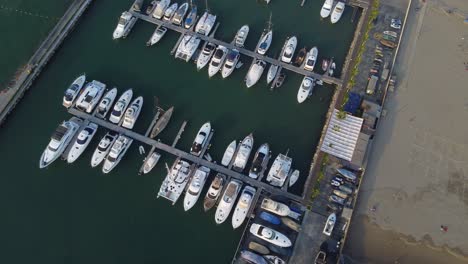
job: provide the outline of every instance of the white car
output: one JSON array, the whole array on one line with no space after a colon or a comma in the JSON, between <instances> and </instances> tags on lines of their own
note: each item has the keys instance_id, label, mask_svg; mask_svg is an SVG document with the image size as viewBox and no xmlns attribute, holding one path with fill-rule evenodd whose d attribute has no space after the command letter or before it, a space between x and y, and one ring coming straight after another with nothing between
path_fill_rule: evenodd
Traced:
<instances>
[{"instance_id":1,"label":"white car","mask_svg":"<svg viewBox=\"0 0 468 264\"><path fill-rule=\"evenodd\" d=\"M341 185L341 183L337 181L333 180L331 182L332 187L333 186L337 186L337 187Z\"/></svg>"},{"instance_id":2,"label":"white car","mask_svg":"<svg viewBox=\"0 0 468 264\"><path fill-rule=\"evenodd\" d=\"M399 19L392 19L391 22L390 26L393 28L397 29L401 29L401 20Z\"/></svg>"}]
</instances>

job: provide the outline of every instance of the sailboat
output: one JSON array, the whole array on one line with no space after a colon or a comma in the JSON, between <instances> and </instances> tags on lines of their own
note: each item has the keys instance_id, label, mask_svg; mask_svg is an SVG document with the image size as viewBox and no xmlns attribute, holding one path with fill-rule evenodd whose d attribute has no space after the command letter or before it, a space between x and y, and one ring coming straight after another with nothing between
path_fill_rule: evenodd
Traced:
<instances>
[{"instance_id":1,"label":"sailboat","mask_svg":"<svg viewBox=\"0 0 468 264\"><path fill-rule=\"evenodd\" d=\"M270 18L267 25L267 28L265 28L264 33L262 36L261 40L256 52L262 55L265 55L271 44L272 40L272 35L273 35L271 19L272 18L272 14L270 12Z\"/></svg>"}]
</instances>

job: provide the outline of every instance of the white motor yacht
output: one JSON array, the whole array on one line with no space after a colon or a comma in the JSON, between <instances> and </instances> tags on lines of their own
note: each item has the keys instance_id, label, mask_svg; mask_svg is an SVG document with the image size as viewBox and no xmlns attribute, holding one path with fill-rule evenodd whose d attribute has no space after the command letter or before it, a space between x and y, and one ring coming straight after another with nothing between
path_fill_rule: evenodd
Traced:
<instances>
[{"instance_id":1,"label":"white motor yacht","mask_svg":"<svg viewBox=\"0 0 468 264\"><path fill-rule=\"evenodd\" d=\"M325 226L323 230L323 234L328 235L326 236L331 236L332 231L333 231L336 221L336 215L337 214L333 213L328 216Z\"/></svg>"},{"instance_id":2,"label":"white motor yacht","mask_svg":"<svg viewBox=\"0 0 468 264\"><path fill-rule=\"evenodd\" d=\"M133 101L125 112L123 121L122 126L129 129L133 129L134 126L136 121L137 120L142 108L143 104L143 98L144 97L140 96Z\"/></svg>"},{"instance_id":3,"label":"white motor yacht","mask_svg":"<svg viewBox=\"0 0 468 264\"><path fill-rule=\"evenodd\" d=\"M279 154L276 158L268 173L267 179L266 179L271 185L279 187L283 186L286 179L290 172L292 163L292 158L282 154Z\"/></svg>"},{"instance_id":4,"label":"white motor yacht","mask_svg":"<svg viewBox=\"0 0 468 264\"><path fill-rule=\"evenodd\" d=\"M250 228L250 233L254 235L263 240L280 247L291 247L292 245L290 239L283 234L277 231L262 225L255 223L254 222Z\"/></svg>"},{"instance_id":5,"label":"white motor yacht","mask_svg":"<svg viewBox=\"0 0 468 264\"><path fill-rule=\"evenodd\" d=\"M233 140L228 146L224 153L221 163L222 165L227 167L229 165L233 158L237 147L237 141L235 140Z\"/></svg>"},{"instance_id":6,"label":"white motor yacht","mask_svg":"<svg viewBox=\"0 0 468 264\"><path fill-rule=\"evenodd\" d=\"M345 6L344 2L339 1L335 6L331 14L331 23L337 23L340 19L344 11L345 7Z\"/></svg>"},{"instance_id":7,"label":"white motor yacht","mask_svg":"<svg viewBox=\"0 0 468 264\"><path fill-rule=\"evenodd\" d=\"M95 80L94 80L86 85L84 90L80 95L77 100L76 107L79 109L88 113L91 113L96 105L97 105L105 90L106 86L105 84Z\"/></svg>"},{"instance_id":8,"label":"white motor yacht","mask_svg":"<svg viewBox=\"0 0 468 264\"><path fill-rule=\"evenodd\" d=\"M257 179L260 174L263 173L266 168L267 163L268 161L270 149L269 148L269 144L267 143L263 143L258 149L254 157L251 168L249 172L249 177L254 178L252 179Z\"/></svg>"},{"instance_id":9,"label":"white motor yacht","mask_svg":"<svg viewBox=\"0 0 468 264\"><path fill-rule=\"evenodd\" d=\"M102 170L103 173L109 173L112 169L116 167L131 145L132 141L134 140L123 135L120 135L114 143L111 148L109 153L106 157Z\"/></svg>"},{"instance_id":10,"label":"white motor yacht","mask_svg":"<svg viewBox=\"0 0 468 264\"><path fill-rule=\"evenodd\" d=\"M52 135L47 147L42 154L40 159L39 166L41 168L45 168L58 158L64 151L77 132L79 128L79 124L71 120L69 121L65 121L59 125Z\"/></svg>"},{"instance_id":11,"label":"white motor yacht","mask_svg":"<svg viewBox=\"0 0 468 264\"><path fill-rule=\"evenodd\" d=\"M284 45L281 60L286 63L291 63L292 59L294 55L295 50L297 46L297 37L295 36L288 38Z\"/></svg>"},{"instance_id":12,"label":"white motor yacht","mask_svg":"<svg viewBox=\"0 0 468 264\"><path fill-rule=\"evenodd\" d=\"M152 15L154 18L159 19L163 18L164 15L166 10L169 6L170 4L170 0L160 0L153 12Z\"/></svg>"},{"instance_id":13,"label":"white motor yacht","mask_svg":"<svg viewBox=\"0 0 468 264\"><path fill-rule=\"evenodd\" d=\"M125 111L129 104L133 96L133 89L129 89L123 93L119 98L117 102L114 106L110 116L109 121L115 124L118 124L122 118L123 114L124 116Z\"/></svg>"},{"instance_id":14,"label":"white motor yacht","mask_svg":"<svg viewBox=\"0 0 468 264\"><path fill-rule=\"evenodd\" d=\"M232 218L232 225L234 229L235 229L242 225L252 204L252 202L256 192L256 189L250 186L245 186L242 192L239 200L234 210L234 212Z\"/></svg>"},{"instance_id":15,"label":"white motor yacht","mask_svg":"<svg viewBox=\"0 0 468 264\"><path fill-rule=\"evenodd\" d=\"M197 6L191 4L191 9L186 18L184 22L184 27L187 29L191 28L195 23L196 22L197 14Z\"/></svg>"},{"instance_id":16,"label":"white motor yacht","mask_svg":"<svg viewBox=\"0 0 468 264\"><path fill-rule=\"evenodd\" d=\"M168 173L162 184L158 193L157 197L161 196L171 201L173 205L175 204L184 190L187 184L189 177L191 171L189 163L183 160L178 158L172 166L170 170L168 168Z\"/></svg>"},{"instance_id":17,"label":"white motor yacht","mask_svg":"<svg viewBox=\"0 0 468 264\"><path fill-rule=\"evenodd\" d=\"M178 9L178 3L174 3L171 5L166 9L164 14L163 21L171 21L172 19L172 18Z\"/></svg>"},{"instance_id":18,"label":"white motor yacht","mask_svg":"<svg viewBox=\"0 0 468 264\"><path fill-rule=\"evenodd\" d=\"M246 165L251 153L254 141L252 132L251 134L250 134L244 138L240 145L236 155L234 159L233 166L234 170L239 172L243 171Z\"/></svg>"},{"instance_id":19,"label":"white motor yacht","mask_svg":"<svg viewBox=\"0 0 468 264\"><path fill-rule=\"evenodd\" d=\"M289 207L288 206L284 204L273 200L268 198L264 198L262 201L261 205L261 209L268 211L280 216L287 216L289 215L291 211Z\"/></svg>"},{"instance_id":20,"label":"white motor yacht","mask_svg":"<svg viewBox=\"0 0 468 264\"><path fill-rule=\"evenodd\" d=\"M320 14L322 18L325 18L329 16L330 15L333 4L333 0L325 0L325 1L321 9Z\"/></svg>"},{"instance_id":21,"label":"white motor yacht","mask_svg":"<svg viewBox=\"0 0 468 264\"><path fill-rule=\"evenodd\" d=\"M86 79L86 75L84 74L74 80L74 82L69 86L65 92L63 99L63 105L67 108L71 107L74 101L78 95L85 83Z\"/></svg>"},{"instance_id":22,"label":"white motor yacht","mask_svg":"<svg viewBox=\"0 0 468 264\"><path fill-rule=\"evenodd\" d=\"M266 62L265 62L262 60L257 60L252 66L249 70L248 72L245 80L247 88L249 88L256 84L260 78L266 66Z\"/></svg>"},{"instance_id":23,"label":"white motor yacht","mask_svg":"<svg viewBox=\"0 0 468 264\"><path fill-rule=\"evenodd\" d=\"M257 53L258 53L262 55L265 55L271 45L272 39L272 33L273 35L272 29L262 36L260 45L258 46Z\"/></svg>"},{"instance_id":24,"label":"white motor yacht","mask_svg":"<svg viewBox=\"0 0 468 264\"><path fill-rule=\"evenodd\" d=\"M205 43L201 52L197 59L197 70L200 70L206 66L210 60L213 54L216 49L216 45L208 42L209 43Z\"/></svg>"},{"instance_id":25,"label":"white motor yacht","mask_svg":"<svg viewBox=\"0 0 468 264\"><path fill-rule=\"evenodd\" d=\"M231 49L227 55L226 60L223 66L222 71L221 73L223 78L226 78L231 75L234 70L235 69L240 57L240 54L238 50L234 49L232 51Z\"/></svg>"},{"instance_id":26,"label":"white motor yacht","mask_svg":"<svg viewBox=\"0 0 468 264\"><path fill-rule=\"evenodd\" d=\"M166 27L160 26L162 27L157 27L152 35L150 39L147 43L147 46L151 46L159 42L166 33L168 29Z\"/></svg>"},{"instance_id":27,"label":"white motor yacht","mask_svg":"<svg viewBox=\"0 0 468 264\"><path fill-rule=\"evenodd\" d=\"M130 12L126 11L124 11L120 17L118 23L118 24L113 33L113 39L118 39L124 37L126 37L135 23L136 22L136 18L132 16Z\"/></svg>"},{"instance_id":28,"label":"white motor yacht","mask_svg":"<svg viewBox=\"0 0 468 264\"><path fill-rule=\"evenodd\" d=\"M181 25L184 19L186 14L187 14L189 5L186 1L185 3L184 3L180 6L174 15L172 19L172 23L176 25Z\"/></svg>"},{"instance_id":29,"label":"white motor yacht","mask_svg":"<svg viewBox=\"0 0 468 264\"><path fill-rule=\"evenodd\" d=\"M93 155L91 159L91 166L94 167L98 166L104 159L109 152L113 144L116 140L118 136L118 134L112 131L110 131L102 138L93 154Z\"/></svg>"},{"instance_id":30,"label":"white motor yacht","mask_svg":"<svg viewBox=\"0 0 468 264\"><path fill-rule=\"evenodd\" d=\"M210 186L208 190L204 199L204 210L205 212L212 208L214 206L220 195L222 190L225 183L225 176L222 174L218 173L215 177Z\"/></svg>"},{"instance_id":31,"label":"white motor yacht","mask_svg":"<svg viewBox=\"0 0 468 264\"><path fill-rule=\"evenodd\" d=\"M315 65L317 60L318 55L318 51L317 47L313 47L308 53L307 56L306 61L304 65L304 69L309 71L313 71Z\"/></svg>"},{"instance_id":32,"label":"white motor yacht","mask_svg":"<svg viewBox=\"0 0 468 264\"><path fill-rule=\"evenodd\" d=\"M198 47L201 41L200 39L195 36L185 35L178 47L176 52L175 57L186 61L187 62L191 59Z\"/></svg>"},{"instance_id":33,"label":"white motor yacht","mask_svg":"<svg viewBox=\"0 0 468 264\"><path fill-rule=\"evenodd\" d=\"M249 32L249 26L247 25L243 25L238 31L236 34L234 41L235 46L240 47L244 47L245 42Z\"/></svg>"},{"instance_id":34,"label":"white motor yacht","mask_svg":"<svg viewBox=\"0 0 468 264\"><path fill-rule=\"evenodd\" d=\"M197 134L190 150L190 153L196 156L200 156L203 149L208 143L208 138L211 132L211 126L210 122L206 122L200 129Z\"/></svg>"},{"instance_id":35,"label":"white motor yacht","mask_svg":"<svg viewBox=\"0 0 468 264\"><path fill-rule=\"evenodd\" d=\"M219 45L221 46L218 46L210 62L208 69L208 73L209 77L212 77L213 76L219 71L223 64L228 52L228 50L226 47Z\"/></svg>"},{"instance_id":36,"label":"white motor yacht","mask_svg":"<svg viewBox=\"0 0 468 264\"><path fill-rule=\"evenodd\" d=\"M67 162L69 163L73 163L84 151L91 141L94 136L96 132L98 127L95 123L90 123L82 129L79 133L67 156Z\"/></svg>"},{"instance_id":37,"label":"white motor yacht","mask_svg":"<svg viewBox=\"0 0 468 264\"><path fill-rule=\"evenodd\" d=\"M275 78L279 68L279 66L274 64L271 64L271 65L268 71L267 76L267 84L271 83L274 79Z\"/></svg>"},{"instance_id":38,"label":"white motor yacht","mask_svg":"<svg viewBox=\"0 0 468 264\"><path fill-rule=\"evenodd\" d=\"M185 194L184 201L184 210L187 211L193 207L199 198L210 172L210 169L206 167L202 166L200 166L195 172L193 176L190 181L189 186Z\"/></svg>"},{"instance_id":39,"label":"white motor yacht","mask_svg":"<svg viewBox=\"0 0 468 264\"><path fill-rule=\"evenodd\" d=\"M218 225L219 224L223 223L228 217L233 206L235 202L239 192L242 186L242 182L241 182L237 180L233 179L228 184L224 192L221 200L217 208L215 215L215 221Z\"/></svg>"},{"instance_id":40,"label":"white motor yacht","mask_svg":"<svg viewBox=\"0 0 468 264\"><path fill-rule=\"evenodd\" d=\"M315 83L313 78L305 76L301 84L297 95L297 99L298 103L302 103L312 94Z\"/></svg>"},{"instance_id":41,"label":"white motor yacht","mask_svg":"<svg viewBox=\"0 0 468 264\"><path fill-rule=\"evenodd\" d=\"M105 93L102 99L98 105L97 107L96 116L104 119L111 107L116 98L117 94L117 88L114 88Z\"/></svg>"},{"instance_id":42,"label":"white motor yacht","mask_svg":"<svg viewBox=\"0 0 468 264\"><path fill-rule=\"evenodd\" d=\"M210 14L209 12L205 12L200 19L197 24L195 28L195 31L200 34L207 36L208 36L212 29L216 21L217 16L215 15Z\"/></svg>"},{"instance_id":43,"label":"white motor yacht","mask_svg":"<svg viewBox=\"0 0 468 264\"><path fill-rule=\"evenodd\" d=\"M143 169L143 174L147 174L148 173L152 170L159 160L161 156L159 153L155 152L154 152L148 157L150 158L145 159Z\"/></svg>"}]
</instances>

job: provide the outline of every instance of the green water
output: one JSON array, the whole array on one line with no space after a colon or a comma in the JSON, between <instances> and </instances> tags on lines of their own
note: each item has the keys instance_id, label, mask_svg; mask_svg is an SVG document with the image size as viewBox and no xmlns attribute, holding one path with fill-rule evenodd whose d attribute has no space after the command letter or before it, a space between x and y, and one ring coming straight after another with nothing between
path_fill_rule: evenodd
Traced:
<instances>
[{"instance_id":1,"label":"green water","mask_svg":"<svg viewBox=\"0 0 468 264\"><path fill-rule=\"evenodd\" d=\"M143 21L138 22L126 40L112 41L112 33L120 13L131 5L129 1L101 0L93 3L65 42L0 131L0 164L3 168L0 179L0 232L2 239L0 263L136 263L228 263L233 257L242 230L233 231L229 220L217 227L214 221L214 210L204 214L200 202L188 212L184 212L180 201L173 207L167 200L155 199L155 194L165 175L162 163L172 163L173 157L166 155L149 176L138 176L137 171L142 161L135 142L117 168L108 175L103 175L99 169L91 169L89 163L92 152L104 131L95 137L88 150L72 166L58 160L46 169L38 170L38 160L58 122L70 117L61 105L64 88L80 73L86 72L88 77L119 88L120 93L131 86L137 95L143 95L146 101L135 130L143 133L153 116L152 99L156 95L163 107L175 106L175 112L169 126L161 136L162 141L171 143L183 120L189 121L178 147L188 150L197 130L206 121L210 120L215 132L209 152L214 159L219 160L227 145L234 139L240 140L250 132L254 132L255 146L268 141L274 156L288 149L293 161L293 166L301 170L302 175L294 191L300 193L318 140L333 91L330 86L316 87L313 95L305 104L297 105L296 96L302 77L289 72L286 82L280 89L270 92L265 83L265 74L259 83L250 89L245 88L244 80L250 61L247 57L241 59L247 64L224 81L219 75L209 80L207 70L197 72L194 64L176 60L168 54L179 37L176 33L170 31L158 45L147 48L145 44L155 27ZM342 64L355 27L350 21L352 10L346 10L341 23L334 25L319 19L320 2L308 1L306 7L300 9L299 2L274 1L268 6L249 0L217 0L209 3L221 23L216 37L230 41L242 24L249 24L251 29L246 47L253 49L269 15L273 13L274 32L273 45L268 54L278 54L287 35L298 35L299 46L318 46L320 56L335 57L338 66ZM53 25L52 20L40 21L2 10L0 16L10 27L2 37L0 55L9 59L9 63L1 63L0 79L5 80L30 56L44 34ZM40 4L33 0L19 2L22 9L34 9L52 16L60 16L69 1L45 0ZM12 5L19 1L1 1L2 5ZM15 24L20 28L12 30Z\"/></svg>"}]
</instances>

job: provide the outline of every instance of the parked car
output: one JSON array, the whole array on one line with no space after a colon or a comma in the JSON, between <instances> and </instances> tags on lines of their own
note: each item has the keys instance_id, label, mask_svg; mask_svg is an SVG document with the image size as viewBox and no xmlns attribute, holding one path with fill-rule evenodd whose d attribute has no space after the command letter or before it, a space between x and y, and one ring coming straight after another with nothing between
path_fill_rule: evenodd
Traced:
<instances>
[{"instance_id":1,"label":"parked car","mask_svg":"<svg viewBox=\"0 0 468 264\"><path fill-rule=\"evenodd\" d=\"M338 187L342 184L341 183L335 180L331 180L331 185L334 186Z\"/></svg>"},{"instance_id":2,"label":"parked car","mask_svg":"<svg viewBox=\"0 0 468 264\"><path fill-rule=\"evenodd\" d=\"M399 19L392 19L391 22L390 26L395 29L401 29L401 20Z\"/></svg>"}]
</instances>

